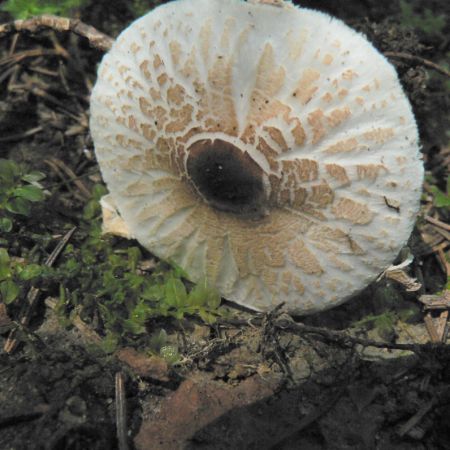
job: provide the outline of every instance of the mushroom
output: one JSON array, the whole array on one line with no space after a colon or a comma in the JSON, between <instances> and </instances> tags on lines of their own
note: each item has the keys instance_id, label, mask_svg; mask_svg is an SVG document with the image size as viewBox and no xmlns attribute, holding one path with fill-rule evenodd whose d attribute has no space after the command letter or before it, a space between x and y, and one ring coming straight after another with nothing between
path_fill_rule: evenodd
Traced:
<instances>
[{"instance_id":1,"label":"mushroom","mask_svg":"<svg viewBox=\"0 0 450 450\"><path fill-rule=\"evenodd\" d=\"M179 0L162 5L134 22L121 34L101 63L91 100L91 130L97 158L112 200L131 235L157 256L183 267L193 282L205 279L227 299L255 310L268 310L283 301L290 312L306 314L339 305L367 285L389 265L409 238L418 212L423 174L416 123L393 66L360 34L328 15L280 1L198 0Z\"/></svg>"}]
</instances>

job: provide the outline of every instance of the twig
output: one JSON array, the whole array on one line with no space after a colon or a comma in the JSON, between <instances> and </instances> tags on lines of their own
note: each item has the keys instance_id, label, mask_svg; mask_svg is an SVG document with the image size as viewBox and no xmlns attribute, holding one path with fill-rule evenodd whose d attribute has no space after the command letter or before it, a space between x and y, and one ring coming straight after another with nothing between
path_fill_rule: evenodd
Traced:
<instances>
[{"instance_id":1,"label":"twig","mask_svg":"<svg viewBox=\"0 0 450 450\"><path fill-rule=\"evenodd\" d=\"M16 53L10 56L8 56L0 60L0 66L9 66L17 64L27 58L35 58L43 56L61 56L66 57L66 55L57 50L35 49L30 49L32 50L27 50L20 53Z\"/></svg>"},{"instance_id":2,"label":"twig","mask_svg":"<svg viewBox=\"0 0 450 450\"><path fill-rule=\"evenodd\" d=\"M189 354L185 357L181 363L182 366L201 359L210 358L216 354L222 354L234 348L236 344L228 339L224 338L215 338L210 340L208 344L199 350ZM235 338L241 333L238 333L233 337Z\"/></svg>"},{"instance_id":3,"label":"twig","mask_svg":"<svg viewBox=\"0 0 450 450\"><path fill-rule=\"evenodd\" d=\"M50 158L50 161L54 163L58 167L62 170L77 187L80 191L87 199L91 198L91 193L84 184L77 176L72 169L67 166L62 160L55 158Z\"/></svg>"},{"instance_id":4,"label":"twig","mask_svg":"<svg viewBox=\"0 0 450 450\"><path fill-rule=\"evenodd\" d=\"M13 426L21 426L24 422L28 422L36 420L40 418L44 414L42 411L38 411L34 412L32 411L30 412L24 412L21 414L17 414L12 416L0 417L0 429L1 429Z\"/></svg>"},{"instance_id":5,"label":"twig","mask_svg":"<svg viewBox=\"0 0 450 450\"><path fill-rule=\"evenodd\" d=\"M437 331L440 341L440 342L445 343L447 338L448 330L448 322L449 310L441 312L438 323Z\"/></svg>"},{"instance_id":6,"label":"twig","mask_svg":"<svg viewBox=\"0 0 450 450\"><path fill-rule=\"evenodd\" d=\"M450 348L450 346L440 343L409 344L403 343L392 343L360 338L353 336L344 331L331 330L326 328L306 325L302 323L296 322L287 314L282 314L278 319L274 321L274 326L279 329L286 330L301 334L311 334L319 336L331 342L336 343L345 347L353 347L356 345L360 345L364 347L373 347L382 349L410 351L416 353L420 353L440 349ZM241 320L235 319L230 321L221 321L218 323L231 323L236 326L244 326L248 325L247 320ZM256 318L252 321L254 325L261 325L261 319Z\"/></svg>"},{"instance_id":7,"label":"twig","mask_svg":"<svg viewBox=\"0 0 450 450\"><path fill-rule=\"evenodd\" d=\"M72 320L72 324L77 328L85 342L88 344L92 344L101 345L102 339L99 334L95 332L95 330L83 321L77 311L77 307L73 316ZM45 300L45 305L54 311L56 310L58 303L56 299L48 296Z\"/></svg>"},{"instance_id":8,"label":"twig","mask_svg":"<svg viewBox=\"0 0 450 450\"><path fill-rule=\"evenodd\" d=\"M83 123L83 119L77 113L70 110L65 106L63 102L59 101L58 99L51 95L43 89L37 86L31 86L30 91L34 96L40 97L57 106L61 112L79 123Z\"/></svg>"},{"instance_id":9,"label":"twig","mask_svg":"<svg viewBox=\"0 0 450 450\"><path fill-rule=\"evenodd\" d=\"M8 315L7 311L6 306L3 302L0 302L0 333L3 333L12 328L13 322Z\"/></svg>"},{"instance_id":10,"label":"twig","mask_svg":"<svg viewBox=\"0 0 450 450\"><path fill-rule=\"evenodd\" d=\"M20 35L16 33L13 37L12 40L10 47L9 52L8 52L10 56L14 54L16 49L17 43Z\"/></svg>"},{"instance_id":11,"label":"twig","mask_svg":"<svg viewBox=\"0 0 450 450\"><path fill-rule=\"evenodd\" d=\"M417 353L437 348L445 348L446 346L440 343L412 344L392 343L360 338L352 336L345 332L341 331L331 330L324 328L305 325L301 323L294 322L294 320L285 314L274 324L281 329L286 329L292 332L315 334L320 336L330 341L336 342L347 347L352 347L355 345L360 345L364 347L373 347L382 349L411 351Z\"/></svg>"},{"instance_id":12,"label":"twig","mask_svg":"<svg viewBox=\"0 0 450 450\"><path fill-rule=\"evenodd\" d=\"M444 291L442 294L424 295L419 296L418 300L424 305L424 309L427 310L433 309L437 310L450 309L450 294L448 291Z\"/></svg>"},{"instance_id":13,"label":"twig","mask_svg":"<svg viewBox=\"0 0 450 450\"><path fill-rule=\"evenodd\" d=\"M0 142L10 142L24 139L25 138L32 136L42 131L43 127L39 126L34 128L33 128L26 131L22 133L13 135L5 136L0 137Z\"/></svg>"},{"instance_id":14,"label":"twig","mask_svg":"<svg viewBox=\"0 0 450 450\"><path fill-rule=\"evenodd\" d=\"M421 57L402 52L385 52L384 55L388 57L403 59L411 61L418 63L435 70L440 73L450 78L450 71L435 63L431 61Z\"/></svg>"},{"instance_id":15,"label":"twig","mask_svg":"<svg viewBox=\"0 0 450 450\"><path fill-rule=\"evenodd\" d=\"M116 416L116 420L117 436L118 440L119 450L129 450L127 435L127 412L125 396L124 381L124 376L122 372L117 372L115 378L115 396Z\"/></svg>"},{"instance_id":16,"label":"twig","mask_svg":"<svg viewBox=\"0 0 450 450\"><path fill-rule=\"evenodd\" d=\"M99 175L99 170L95 167L90 170L91 171L86 171L82 174L76 176L76 178L70 180L72 181L85 178L87 177L91 177L97 175ZM49 184L46 185L47 189L59 188L59 187L64 185L68 186L67 185L66 179L62 181ZM53 168L58 167L54 165L52 165L48 164ZM61 172L57 172L59 176ZM46 161L49 163L48 159Z\"/></svg>"},{"instance_id":17,"label":"twig","mask_svg":"<svg viewBox=\"0 0 450 450\"><path fill-rule=\"evenodd\" d=\"M425 216L426 221L447 231L450 231L450 225L447 224L441 221L430 216Z\"/></svg>"},{"instance_id":18,"label":"twig","mask_svg":"<svg viewBox=\"0 0 450 450\"><path fill-rule=\"evenodd\" d=\"M441 341L440 337L436 328L433 322L433 320L430 312L427 312L426 316L425 314L424 320L425 326L430 337L430 339L432 343L440 343Z\"/></svg>"},{"instance_id":19,"label":"twig","mask_svg":"<svg viewBox=\"0 0 450 450\"><path fill-rule=\"evenodd\" d=\"M64 173L60 167L51 160L44 160L44 162L55 172L62 181L61 182L62 185L66 186L67 189L74 197L83 202L85 202L86 198L85 196L84 196L76 190L73 190L69 180L65 179L67 178L64 174Z\"/></svg>"},{"instance_id":20,"label":"twig","mask_svg":"<svg viewBox=\"0 0 450 450\"><path fill-rule=\"evenodd\" d=\"M436 250L436 254L442 265L444 270L445 275L450 275L450 264L447 260L444 250L448 245L450 243L446 242L437 247Z\"/></svg>"},{"instance_id":21,"label":"twig","mask_svg":"<svg viewBox=\"0 0 450 450\"><path fill-rule=\"evenodd\" d=\"M424 416L431 410L435 403L435 399L433 399L423 405L416 414L409 419L405 424L401 426L398 432L399 436L402 437L421 421Z\"/></svg>"},{"instance_id":22,"label":"twig","mask_svg":"<svg viewBox=\"0 0 450 450\"><path fill-rule=\"evenodd\" d=\"M77 19L68 18L49 15L43 15L24 20L18 20L0 25L0 38L7 36L13 33L27 32L34 33L48 29L60 32L71 32L85 38L89 41L90 45L99 50L105 52L111 48L113 41L111 37L84 23Z\"/></svg>"},{"instance_id":23,"label":"twig","mask_svg":"<svg viewBox=\"0 0 450 450\"><path fill-rule=\"evenodd\" d=\"M38 296L40 291L39 288L32 287L29 291L26 298L26 311L20 320L20 324L26 327L29 323L32 315L37 303ZM46 261L44 266L51 267L75 231L76 227L74 227L64 235ZM4 346L4 351L7 353L11 353L17 346L18 342L15 336L17 329L10 332Z\"/></svg>"},{"instance_id":24,"label":"twig","mask_svg":"<svg viewBox=\"0 0 450 450\"><path fill-rule=\"evenodd\" d=\"M285 353L278 339L278 333L274 333L273 331L276 326L275 322L278 317L280 317L280 311L284 305L284 303L282 303L271 310L263 317L260 348L264 359L267 359L273 357L285 375L288 380L293 381L293 375L292 370Z\"/></svg>"},{"instance_id":25,"label":"twig","mask_svg":"<svg viewBox=\"0 0 450 450\"><path fill-rule=\"evenodd\" d=\"M33 72L45 75L51 77L58 77L59 75L57 72L49 70L45 68L41 67L37 67L29 66L28 69L29 70Z\"/></svg>"},{"instance_id":26,"label":"twig","mask_svg":"<svg viewBox=\"0 0 450 450\"><path fill-rule=\"evenodd\" d=\"M0 75L0 83L1 83L13 74L17 69L17 67L16 66L12 66L5 70L2 70L2 72Z\"/></svg>"}]
</instances>

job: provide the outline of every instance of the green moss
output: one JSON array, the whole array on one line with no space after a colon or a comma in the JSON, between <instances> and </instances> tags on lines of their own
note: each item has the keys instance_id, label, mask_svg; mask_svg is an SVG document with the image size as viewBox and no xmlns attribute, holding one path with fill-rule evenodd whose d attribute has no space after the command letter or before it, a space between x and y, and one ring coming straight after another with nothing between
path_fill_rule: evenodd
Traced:
<instances>
[{"instance_id":1,"label":"green moss","mask_svg":"<svg viewBox=\"0 0 450 450\"><path fill-rule=\"evenodd\" d=\"M368 315L363 319L357 322L353 323L353 327L357 328L376 329L380 337L386 340L386 341L390 341L395 335L395 323L397 322L397 318L396 314L392 311L387 311L383 313L378 315Z\"/></svg>"},{"instance_id":2,"label":"green moss","mask_svg":"<svg viewBox=\"0 0 450 450\"><path fill-rule=\"evenodd\" d=\"M441 191L437 186L431 186L431 191L433 194L433 201L434 205L438 208L449 208L450 206L450 174L447 178L446 185L446 192Z\"/></svg>"},{"instance_id":3,"label":"green moss","mask_svg":"<svg viewBox=\"0 0 450 450\"><path fill-rule=\"evenodd\" d=\"M73 12L75 10L80 8L86 4L88 0L7 0L0 8L0 9L9 13L16 19L27 19L33 16L46 14L55 15L70 16Z\"/></svg>"}]
</instances>

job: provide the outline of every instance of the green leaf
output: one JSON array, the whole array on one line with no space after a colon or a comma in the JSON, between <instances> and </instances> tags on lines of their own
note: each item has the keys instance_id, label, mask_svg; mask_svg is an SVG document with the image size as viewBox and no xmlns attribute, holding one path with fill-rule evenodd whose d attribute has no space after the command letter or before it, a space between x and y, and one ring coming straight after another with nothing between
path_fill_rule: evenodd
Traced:
<instances>
[{"instance_id":1,"label":"green leaf","mask_svg":"<svg viewBox=\"0 0 450 450\"><path fill-rule=\"evenodd\" d=\"M127 319L123 322L123 326L125 330L133 334L143 334L147 331L144 325L131 319Z\"/></svg>"},{"instance_id":2,"label":"green leaf","mask_svg":"<svg viewBox=\"0 0 450 450\"><path fill-rule=\"evenodd\" d=\"M11 277L10 257L6 249L4 248L0 248L0 281L5 280Z\"/></svg>"},{"instance_id":3,"label":"green leaf","mask_svg":"<svg viewBox=\"0 0 450 450\"><path fill-rule=\"evenodd\" d=\"M40 181L46 177L47 176L43 173L38 171L33 171L29 173L23 176L22 175L22 180L31 183Z\"/></svg>"},{"instance_id":4,"label":"green leaf","mask_svg":"<svg viewBox=\"0 0 450 450\"><path fill-rule=\"evenodd\" d=\"M110 354L114 352L117 348L119 342L119 338L116 333L108 332L107 333L105 337L102 341L100 345L102 349L105 353Z\"/></svg>"},{"instance_id":5,"label":"green leaf","mask_svg":"<svg viewBox=\"0 0 450 450\"><path fill-rule=\"evenodd\" d=\"M10 232L12 229L13 225L12 221L8 218L4 217L5 218L0 218L0 231L5 232Z\"/></svg>"},{"instance_id":6,"label":"green leaf","mask_svg":"<svg viewBox=\"0 0 450 450\"><path fill-rule=\"evenodd\" d=\"M0 281L5 280L11 277L11 269L9 265L0 265Z\"/></svg>"},{"instance_id":7,"label":"green leaf","mask_svg":"<svg viewBox=\"0 0 450 450\"><path fill-rule=\"evenodd\" d=\"M199 314L199 315L204 322L211 325L215 323L217 319L215 315L212 314L205 310L205 309L202 308L198 310Z\"/></svg>"},{"instance_id":8,"label":"green leaf","mask_svg":"<svg viewBox=\"0 0 450 450\"><path fill-rule=\"evenodd\" d=\"M8 187L14 185L14 179L20 175L21 169L18 164L11 160L4 159L0 159L0 185L3 188Z\"/></svg>"},{"instance_id":9,"label":"green leaf","mask_svg":"<svg viewBox=\"0 0 450 450\"><path fill-rule=\"evenodd\" d=\"M109 307L102 303L99 303L98 306L99 311L102 319L103 319L105 323L111 325L115 322L115 318L113 313L110 309ZM76 294L76 292L72 294L72 295Z\"/></svg>"},{"instance_id":10,"label":"green leaf","mask_svg":"<svg viewBox=\"0 0 450 450\"><path fill-rule=\"evenodd\" d=\"M161 285L148 283L145 287L142 292L141 297L142 298L146 300L160 301L164 298L165 292L165 287Z\"/></svg>"},{"instance_id":11,"label":"green leaf","mask_svg":"<svg viewBox=\"0 0 450 450\"><path fill-rule=\"evenodd\" d=\"M98 215L100 214L101 210L100 206L97 200L89 200L86 204L83 210L83 218L86 220L90 220L94 218Z\"/></svg>"},{"instance_id":12,"label":"green leaf","mask_svg":"<svg viewBox=\"0 0 450 450\"><path fill-rule=\"evenodd\" d=\"M133 292L137 291L144 282L145 281L143 277L134 273L129 273L125 274L124 279L128 282L128 286Z\"/></svg>"},{"instance_id":13,"label":"green leaf","mask_svg":"<svg viewBox=\"0 0 450 450\"><path fill-rule=\"evenodd\" d=\"M65 273L68 278L72 278L76 276L80 271L82 267L82 266L76 259L72 257L72 258L68 259L65 264L63 268Z\"/></svg>"},{"instance_id":14,"label":"green leaf","mask_svg":"<svg viewBox=\"0 0 450 450\"><path fill-rule=\"evenodd\" d=\"M100 184L95 184L92 190L92 198L98 202L104 195L108 194L108 190L107 189L104 185Z\"/></svg>"},{"instance_id":15,"label":"green leaf","mask_svg":"<svg viewBox=\"0 0 450 450\"><path fill-rule=\"evenodd\" d=\"M219 293L214 289L210 287L208 291L207 303L209 307L213 310L217 309L220 306L221 302L221 297Z\"/></svg>"},{"instance_id":16,"label":"green leaf","mask_svg":"<svg viewBox=\"0 0 450 450\"><path fill-rule=\"evenodd\" d=\"M130 315L130 319L141 324L144 324L146 320L147 320L151 313L151 308L146 304L142 302L136 305Z\"/></svg>"},{"instance_id":17,"label":"green leaf","mask_svg":"<svg viewBox=\"0 0 450 450\"><path fill-rule=\"evenodd\" d=\"M31 209L29 201L21 197L17 197L12 199L6 203L6 208L9 212L26 216L29 216Z\"/></svg>"},{"instance_id":18,"label":"green leaf","mask_svg":"<svg viewBox=\"0 0 450 450\"><path fill-rule=\"evenodd\" d=\"M438 190L435 194L434 199L435 206L439 208L444 207L449 207L450 205L450 196L449 196Z\"/></svg>"},{"instance_id":19,"label":"green leaf","mask_svg":"<svg viewBox=\"0 0 450 450\"><path fill-rule=\"evenodd\" d=\"M168 280L165 285L165 297L164 299L166 304L173 307L178 308L185 306L187 303L187 294L186 289L184 285L180 279L171 277Z\"/></svg>"},{"instance_id":20,"label":"green leaf","mask_svg":"<svg viewBox=\"0 0 450 450\"><path fill-rule=\"evenodd\" d=\"M23 198L31 202L35 202L42 201L44 198L44 194L42 189L36 186L32 185L28 185L26 186L22 186L15 189L14 189L13 194L16 198L17 197Z\"/></svg>"},{"instance_id":21,"label":"green leaf","mask_svg":"<svg viewBox=\"0 0 450 450\"><path fill-rule=\"evenodd\" d=\"M26 266L25 266L21 272L19 274L19 278L26 281L29 280L36 278L41 275L42 271L42 269L40 265L36 264L30 264Z\"/></svg>"},{"instance_id":22,"label":"green leaf","mask_svg":"<svg viewBox=\"0 0 450 450\"><path fill-rule=\"evenodd\" d=\"M16 283L15 283L11 280L7 280L0 282L0 297L2 301L6 304L10 304L12 302L18 297L20 290Z\"/></svg>"},{"instance_id":23,"label":"green leaf","mask_svg":"<svg viewBox=\"0 0 450 450\"><path fill-rule=\"evenodd\" d=\"M189 277L186 271L183 269L173 261L169 261L170 264L173 268L173 276L177 278L183 278L188 279Z\"/></svg>"},{"instance_id":24,"label":"green leaf","mask_svg":"<svg viewBox=\"0 0 450 450\"><path fill-rule=\"evenodd\" d=\"M182 309L178 309L171 313L171 314L174 318L180 321L184 318L184 310Z\"/></svg>"},{"instance_id":25,"label":"green leaf","mask_svg":"<svg viewBox=\"0 0 450 450\"><path fill-rule=\"evenodd\" d=\"M189 294L188 299L188 304L194 306L207 306L211 309L216 309L220 306L221 298L218 292L212 287L208 285L206 279L205 279L200 282L193 288Z\"/></svg>"},{"instance_id":26,"label":"green leaf","mask_svg":"<svg viewBox=\"0 0 450 450\"><path fill-rule=\"evenodd\" d=\"M10 260L10 258L8 252L5 248L0 248L0 267L5 266L9 266Z\"/></svg>"},{"instance_id":27,"label":"green leaf","mask_svg":"<svg viewBox=\"0 0 450 450\"><path fill-rule=\"evenodd\" d=\"M195 285L193 289L190 292L188 296L188 305L195 306L205 306L207 301L207 286L203 282L199 282L199 283Z\"/></svg>"},{"instance_id":28,"label":"green leaf","mask_svg":"<svg viewBox=\"0 0 450 450\"><path fill-rule=\"evenodd\" d=\"M140 249L137 247L133 246L128 248L127 253L128 253L129 267L132 272L136 271L137 265L140 260L142 256Z\"/></svg>"},{"instance_id":29,"label":"green leaf","mask_svg":"<svg viewBox=\"0 0 450 450\"><path fill-rule=\"evenodd\" d=\"M447 180L447 194L441 191L438 187L434 186L431 186L431 192L433 193L434 199L434 203L436 207L449 207L450 205L450 195L448 194L449 186L449 182L450 176Z\"/></svg>"}]
</instances>

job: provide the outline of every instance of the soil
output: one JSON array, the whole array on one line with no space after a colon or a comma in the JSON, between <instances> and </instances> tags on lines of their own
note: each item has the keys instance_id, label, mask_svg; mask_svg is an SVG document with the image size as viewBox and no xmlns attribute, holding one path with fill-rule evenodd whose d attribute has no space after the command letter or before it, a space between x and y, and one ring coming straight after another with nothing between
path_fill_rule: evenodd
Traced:
<instances>
[{"instance_id":1,"label":"soil","mask_svg":"<svg viewBox=\"0 0 450 450\"><path fill-rule=\"evenodd\" d=\"M410 272L423 284L420 292L408 293L400 285L384 280L341 307L300 320L300 326L277 311L264 317L237 309L231 318L212 327L187 319L176 330L182 362L173 365L128 346L109 356L98 351L87 328L63 326L51 308L54 291L45 289L30 325L21 331L21 344L13 353L0 353L0 448L6 450L107 449L126 448L117 438L116 375L124 375L128 448L147 449L372 449L417 450L450 448L448 408L450 401L450 353L446 346L430 346L418 295L440 292L446 281L445 267L423 236L437 234L422 219L409 244L416 258ZM79 216L87 199L78 186L61 179L54 161L61 161L90 189L100 178L88 129L89 92L96 78L95 68L102 55L81 38L69 34L41 32L0 39L0 156L26 162L32 167L48 174L44 185L52 192L47 207L23 223L21 239L41 233L56 236L79 222ZM348 0L344 1L304 0L301 5L331 13L367 35L380 51L410 54L448 67L450 51L450 3L444 0ZM420 131L426 169L440 189L445 189L449 161L450 79L415 60L392 58L415 112ZM80 19L113 37L134 18L128 1L98 1L82 10ZM368 327L349 340L346 333L354 324L391 310L414 312L390 327ZM0 321L0 344L4 344L10 328ZM427 26L429 14L442 17L443 25ZM405 18L404 3L409 4L413 15ZM378 348L366 344L369 340L386 343ZM0 13L0 23L11 20L5 13ZM17 320L17 311L10 309L7 314ZM428 212L432 197L423 200ZM52 241L41 244L50 252ZM448 219L443 211L438 212L444 222ZM38 48L38 55L26 53Z\"/></svg>"}]
</instances>

